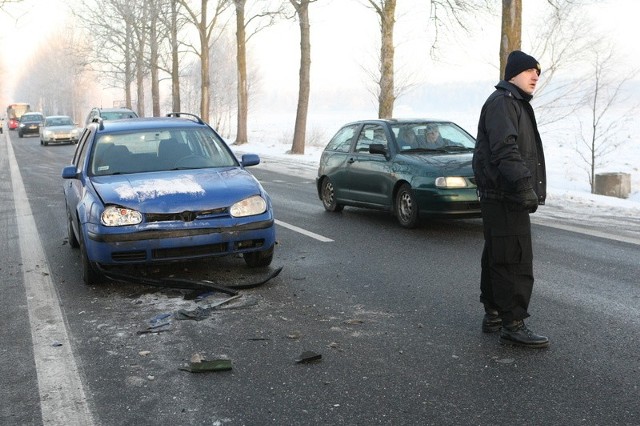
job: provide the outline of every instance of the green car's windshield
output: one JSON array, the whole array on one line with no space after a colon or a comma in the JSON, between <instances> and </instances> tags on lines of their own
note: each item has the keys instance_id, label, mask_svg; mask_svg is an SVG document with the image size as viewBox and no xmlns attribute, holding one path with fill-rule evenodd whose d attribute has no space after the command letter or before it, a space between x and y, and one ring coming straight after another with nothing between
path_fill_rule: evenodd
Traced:
<instances>
[{"instance_id":1,"label":"green car's windshield","mask_svg":"<svg viewBox=\"0 0 640 426\"><path fill-rule=\"evenodd\" d=\"M448 122L424 122L406 123L406 122L391 126L396 139L397 147L399 152L408 153L441 152L462 152L474 150L475 145L475 140L465 131L454 123Z\"/></svg>"},{"instance_id":2,"label":"green car's windshield","mask_svg":"<svg viewBox=\"0 0 640 426\"><path fill-rule=\"evenodd\" d=\"M187 169L193 169L217 167L231 167L239 165L235 158L229 151L223 141L218 138L213 132L203 129L185 128L186 129L154 130L144 130L132 132L121 132L99 135L94 145L89 169L93 175L106 175Z\"/></svg>"}]
</instances>

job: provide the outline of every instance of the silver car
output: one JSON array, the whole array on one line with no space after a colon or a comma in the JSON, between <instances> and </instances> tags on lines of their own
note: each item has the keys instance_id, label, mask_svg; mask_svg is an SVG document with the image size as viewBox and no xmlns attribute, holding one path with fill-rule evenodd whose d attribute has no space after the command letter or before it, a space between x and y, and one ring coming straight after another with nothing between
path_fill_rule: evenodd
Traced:
<instances>
[{"instance_id":1,"label":"silver car","mask_svg":"<svg viewBox=\"0 0 640 426\"><path fill-rule=\"evenodd\" d=\"M82 129L77 126L69 116L55 115L57 116L47 116L43 124L40 128L40 144L46 146L50 143L58 143L77 144Z\"/></svg>"}]
</instances>

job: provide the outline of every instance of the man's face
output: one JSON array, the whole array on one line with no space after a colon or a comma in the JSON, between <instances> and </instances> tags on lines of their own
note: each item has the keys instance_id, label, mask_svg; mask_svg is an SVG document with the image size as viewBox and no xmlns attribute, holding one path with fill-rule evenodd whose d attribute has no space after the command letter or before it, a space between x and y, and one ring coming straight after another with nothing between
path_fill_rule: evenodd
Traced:
<instances>
[{"instance_id":1,"label":"man's face","mask_svg":"<svg viewBox=\"0 0 640 426\"><path fill-rule=\"evenodd\" d=\"M429 143L433 143L437 141L439 135L439 131L435 128L431 128L433 129L428 129L426 132L426 136L427 140Z\"/></svg>"},{"instance_id":2,"label":"man's face","mask_svg":"<svg viewBox=\"0 0 640 426\"><path fill-rule=\"evenodd\" d=\"M527 94L532 95L535 90L539 77L538 73L536 68L531 68L520 73L511 79L510 82L514 84Z\"/></svg>"}]
</instances>

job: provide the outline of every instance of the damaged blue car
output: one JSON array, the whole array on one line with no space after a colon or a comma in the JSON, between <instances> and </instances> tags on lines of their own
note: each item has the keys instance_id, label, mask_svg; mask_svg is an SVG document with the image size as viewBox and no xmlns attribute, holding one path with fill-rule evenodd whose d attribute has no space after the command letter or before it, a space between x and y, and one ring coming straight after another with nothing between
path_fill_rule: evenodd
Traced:
<instances>
[{"instance_id":1,"label":"damaged blue car","mask_svg":"<svg viewBox=\"0 0 640 426\"><path fill-rule=\"evenodd\" d=\"M272 263L275 241L275 226L271 200L256 178L244 168L260 163L258 155L244 154L239 162L220 135L198 117L183 113L171 113L168 117L140 118L112 121L95 120L83 132L70 165L63 168L62 175L68 225L68 239L71 246L80 249L83 281L88 285L98 282L107 270L117 266L171 262L237 254L241 254L249 267L265 267Z\"/></svg>"}]
</instances>

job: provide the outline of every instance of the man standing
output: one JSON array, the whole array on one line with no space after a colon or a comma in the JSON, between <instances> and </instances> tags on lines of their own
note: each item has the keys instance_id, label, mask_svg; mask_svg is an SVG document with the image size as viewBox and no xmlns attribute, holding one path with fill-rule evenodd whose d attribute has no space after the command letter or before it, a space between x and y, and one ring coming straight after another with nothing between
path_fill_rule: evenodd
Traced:
<instances>
[{"instance_id":1,"label":"man standing","mask_svg":"<svg viewBox=\"0 0 640 426\"><path fill-rule=\"evenodd\" d=\"M473 159L473 167L481 205L484 233L484 246L481 262L481 290L480 301L484 304L485 314L482 323L482 331L488 333L500 330L500 343L535 348L549 347L549 341L547 337L537 335L527 328L523 320L529 316L528 308L534 282L532 262L533 258L531 236L530 213L534 213L539 205L543 205L546 197L546 171L542 144L533 110L530 104L541 70L539 63L536 59L520 51L512 51L508 57L503 80L498 83L482 108L478 126L477 141Z\"/></svg>"}]
</instances>

